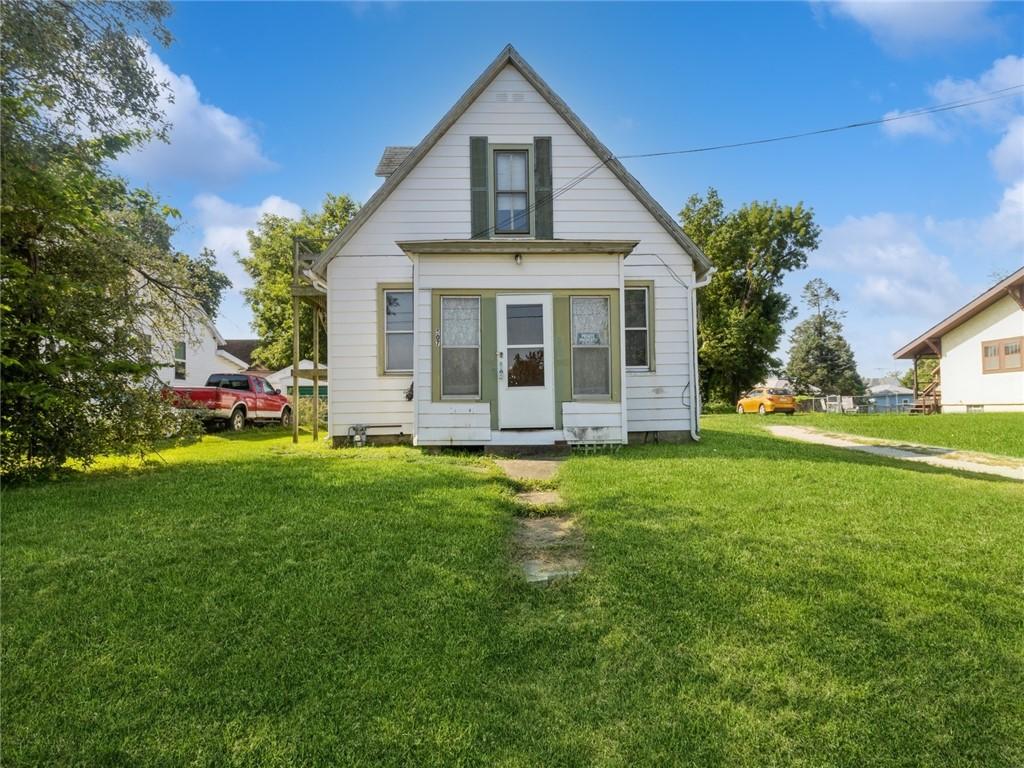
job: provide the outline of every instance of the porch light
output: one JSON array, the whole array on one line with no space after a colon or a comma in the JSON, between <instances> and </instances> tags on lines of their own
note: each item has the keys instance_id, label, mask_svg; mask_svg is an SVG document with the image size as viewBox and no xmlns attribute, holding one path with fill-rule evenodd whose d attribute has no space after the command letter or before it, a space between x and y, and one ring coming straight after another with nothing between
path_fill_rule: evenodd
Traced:
<instances>
[{"instance_id":1,"label":"porch light","mask_svg":"<svg viewBox=\"0 0 1024 768\"><path fill-rule=\"evenodd\" d=\"M516 253L514 257L514 260L517 265L520 265L522 262L522 254L520 253Z\"/></svg>"}]
</instances>

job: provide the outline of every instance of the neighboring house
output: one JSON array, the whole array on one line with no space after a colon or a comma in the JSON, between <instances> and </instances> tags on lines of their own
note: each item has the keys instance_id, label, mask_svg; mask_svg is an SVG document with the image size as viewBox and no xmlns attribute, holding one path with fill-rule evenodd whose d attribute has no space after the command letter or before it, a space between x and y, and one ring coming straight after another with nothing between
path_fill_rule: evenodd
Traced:
<instances>
[{"instance_id":1,"label":"neighboring house","mask_svg":"<svg viewBox=\"0 0 1024 768\"><path fill-rule=\"evenodd\" d=\"M275 388L288 395L292 394L293 387L292 366L288 366L277 371L267 374L265 377ZM300 377L299 382L299 396L311 396L313 391L313 379ZM311 360L304 359L300 361L299 371L316 368ZM321 398L327 397L328 391L328 383L322 382L319 388Z\"/></svg>"},{"instance_id":2,"label":"neighboring house","mask_svg":"<svg viewBox=\"0 0 1024 768\"><path fill-rule=\"evenodd\" d=\"M914 402L914 393L912 389L902 386L896 378L887 378L877 381L869 381L866 389L870 410L874 412L889 412L900 413L909 411Z\"/></svg>"},{"instance_id":3,"label":"neighboring house","mask_svg":"<svg viewBox=\"0 0 1024 768\"><path fill-rule=\"evenodd\" d=\"M625 443L628 436L669 440L697 437L699 412L695 326L695 291L710 276L711 264L677 224L511 46L507 47L417 146L387 148L377 170L386 180L305 274L326 291L326 325L329 331L329 431L336 442L362 432L371 438L410 437L419 445L539 445L565 443Z\"/></svg>"},{"instance_id":4,"label":"neighboring house","mask_svg":"<svg viewBox=\"0 0 1024 768\"><path fill-rule=\"evenodd\" d=\"M944 412L993 411L1024 411L1024 266L895 353L896 359L913 359L916 371L917 360L924 358L939 358L934 386L918 391L920 409L940 408Z\"/></svg>"},{"instance_id":5,"label":"neighboring house","mask_svg":"<svg viewBox=\"0 0 1024 768\"><path fill-rule=\"evenodd\" d=\"M203 386L211 373L237 373L249 368L249 360L238 357L232 350L240 351L237 347L233 347L221 336L212 322L205 314L200 312L189 322L183 322L179 332L171 334L155 334L150 332L153 359L168 362L156 369L156 376L166 385Z\"/></svg>"}]
</instances>

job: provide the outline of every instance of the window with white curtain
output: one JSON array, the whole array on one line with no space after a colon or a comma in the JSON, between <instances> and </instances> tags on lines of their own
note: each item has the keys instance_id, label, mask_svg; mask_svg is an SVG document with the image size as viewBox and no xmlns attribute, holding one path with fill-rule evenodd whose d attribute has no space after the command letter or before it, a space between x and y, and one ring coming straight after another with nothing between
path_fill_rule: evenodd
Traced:
<instances>
[{"instance_id":1,"label":"window with white curtain","mask_svg":"<svg viewBox=\"0 0 1024 768\"><path fill-rule=\"evenodd\" d=\"M480 397L480 297L450 297L441 297L441 397L475 399Z\"/></svg>"},{"instance_id":2,"label":"window with white curtain","mask_svg":"<svg viewBox=\"0 0 1024 768\"><path fill-rule=\"evenodd\" d=\"M571 303L572 390L574 397L609 397L611 393L611 363L609 301L608 297L572 296Z\"/></svg>"}]
</instances>

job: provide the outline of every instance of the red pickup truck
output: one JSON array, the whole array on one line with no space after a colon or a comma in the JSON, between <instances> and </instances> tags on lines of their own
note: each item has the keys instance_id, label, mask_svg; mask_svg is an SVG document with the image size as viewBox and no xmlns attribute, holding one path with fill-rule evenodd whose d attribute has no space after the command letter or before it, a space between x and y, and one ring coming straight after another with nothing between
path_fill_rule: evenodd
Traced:
<instances>
[{"instance_id":1,"label":"red pickup truck","mask_svg":"<svg viewBox=\"0 0 1024 768\"><path fill-rule=\"evenodd\" d=\"M233 431L243 430L247 423L261 423L276 422L285 427L291 427L292 411L289 399L262 377L246 374L225 374L211 374L204 387L171 387L169 391L176 407L194 410L204 421L224 421Z\"/></svg>"}]
</instances>

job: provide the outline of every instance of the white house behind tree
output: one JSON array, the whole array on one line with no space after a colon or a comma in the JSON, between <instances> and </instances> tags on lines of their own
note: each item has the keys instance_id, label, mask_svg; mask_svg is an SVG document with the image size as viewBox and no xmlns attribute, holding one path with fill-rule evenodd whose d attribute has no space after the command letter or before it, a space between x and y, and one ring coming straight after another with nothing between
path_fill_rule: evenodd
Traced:
<instances>
[{"instance_id":1,"label":"white house behind tree","mask_svg":"<svg viewBox=\"0 0 1024 768\"><path fill-rule=\"evenodd\" d=\"M211 373L235 373L249 369L250 361L239 356L240 352L250 340L225 340L207 315L198 309L192 317L183 317L179 327L171 331L146 328L143 333L150 339L152 358L165 364L158 367L155 372L160 381L169 386L203 386Z\"/></svg>"},{"instance_id":2,"label":"white house behind tree","mask_svg":"<svg viewBox=\"0 0 1024 768\"><path fill-rule=\"evenodd\" d=\"M507 47L416 147L387 147L377 170L386 181L306 273L326 291L326 320L329 337L329 432L338 442L360 431L372 438L410 437L419 445L537 445L567 443L624 443L628 438L672 440L698 435L699 426L694 292L710 274L710 262L670 217L511 46Z\"/></svg>"},{"instance_id":3,"label":"white house behind tree","mask_svg":"<svg viewBox=\"0 0 1024 768\"><path fill-rule=\"evenodd\" d=\"M927 409L932 402L943 412L1006 411L1024 411L1024 266L896 352L895 358L914 360L915 370L919 359L928 358L939 359L936 383L928 389L914 393L922 399L920 406Z\"/></svg>"}]
</instances>

